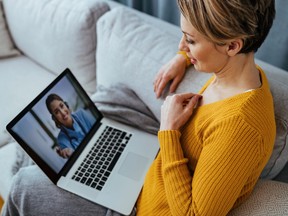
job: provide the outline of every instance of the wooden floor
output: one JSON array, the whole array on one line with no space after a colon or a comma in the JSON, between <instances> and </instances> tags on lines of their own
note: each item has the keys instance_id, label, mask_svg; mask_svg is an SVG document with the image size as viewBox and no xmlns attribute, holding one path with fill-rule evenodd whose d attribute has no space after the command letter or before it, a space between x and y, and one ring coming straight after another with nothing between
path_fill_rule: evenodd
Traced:
<instances>
[{"instance_id":1,"label":"wooden floor","mask_svg":"<svg viewBox=\"0 0 288 216\"><path fill-rule=\"evenodd\" d=\"M0 195L0 213L4 202L3 201L1 197Z\"/></svg>"}]
</instances>

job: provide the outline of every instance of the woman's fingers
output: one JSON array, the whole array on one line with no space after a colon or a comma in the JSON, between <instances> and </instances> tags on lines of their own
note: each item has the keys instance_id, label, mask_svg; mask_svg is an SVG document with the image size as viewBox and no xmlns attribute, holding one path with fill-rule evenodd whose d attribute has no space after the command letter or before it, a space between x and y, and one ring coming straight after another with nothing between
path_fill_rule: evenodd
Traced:
<instances>
[{"instance_id":1,"label":"woman's fingers","mask_svg":"<svg viewBox=\"0 0 288 216\"><path fill-rule=\"evenodd\" d=\"M153 83L154 87L154 92L156 92L159 84L161 81L161 79L162 75L161 70L156 76Z\"/></svg>"},{"instance_id":2,"label":"woman's fingers","mask_svg":"<svg viewBox=\"0 0 288 216\"><path fill-rule=\"evenodd\" d=\"M184 76L186 67L186 59L181 55L178 54L175 56L166 64L160 69L155 78L153 83L154 85L154 92L156 93L156 97L159 98L163 92L168 83L171 82L170 88L170 92L174 92L177 88L179 84Z\"/></svg>"},{"instance_id":3,"label":"woman's fingers","mask_svg":"<svg viewBox=\"0 0 288 216\"><path fill-rule=\"evenodd\" d=\"M198 94L190 93L183 93L181 94L177 94L172 96L168 96L165 100L161 108L161 119L160 130L167 130L180 129L188 120L191 116L194 110L194 108L197 104L199 100L202 96Z\"/></svg>"},{"instance_id":4,"label":"woman's fingers","mask_svg":"<svg viewBox=\"0 0 288 216\"><path fill-rule=\"evenodd\" d=\"M182 77L178 76L176 76L174 80L172 82L170 86L170 93L171 93L175 92L178 86L182 79Z\"/></svg>"},{"instance_id":5,"label":"woman's fingers","mask_svg":"<svg viewBox=\"0 0 288 216\"><path fill-rule=\"evenodd\" d=\"M164 90L164 88L165 88L167 84L170 80L166 79L168 78L162 77L157 87L156 92L156 97L159 98Z\"/></svg>"},{"instance_id":6,"label":"woman's fingers","mask_svg":"<svg viewBox=\"0 0 288 216\"><path fill-rule=\"evenodd\" d=\"M56 147L56 151L59 155L60 156L64 158L69 158L73 152L73 150L68 148L62 149L59 148L61 147Z\"/></svg>"},{"instance_id":7,"label":"woman's fingers","mask_svg":"<svg viewBox=\"0 0 288 216\"><path fill-rule=\"evenodd\" d=\"M197 94L195 95L191 98L187 104L187 109L189 110L193 110L197 105L199 101L202 97L202 95Z\"/></svg>"}]
</instances>

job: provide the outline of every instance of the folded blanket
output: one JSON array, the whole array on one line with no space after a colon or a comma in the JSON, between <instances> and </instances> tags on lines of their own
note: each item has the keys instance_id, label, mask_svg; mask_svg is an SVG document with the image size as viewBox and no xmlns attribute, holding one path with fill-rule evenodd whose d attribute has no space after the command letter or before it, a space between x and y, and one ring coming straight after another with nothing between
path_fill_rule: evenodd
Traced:
<instances>
[{"instance_id":1,"label":"folded blanket","mask_svg":"<svg viewBox=\"0 0 288 216\"><path fill-rule=\"evenodd\" d=\"M96 104L97 108L101 111L103 115L119 122L136 127L153 134L157 134L160 125L157 119L154 115L141 99L137 96L135 92L122 84L117 84L108 88L103 86L98 86L95 94L91 96L92 101Z\"/></svg>"},{"instance_id":2,"label":"folded blanket","mask_svg":"<svg viewBox=\"0 0 288 216\"><path fill-rule=\"evenodd\" d=\"M98 86L95 94L91 96L92 101L96 104L97 108L101 111L103 115L112 119L131 126L136 127L145 131L156 135L159 128L159 122L153 114L140 98L136 95L134 91L121 84L117 84L108 88L102 86ZM20 168L31 165L34 163L19 145L17 148L17 158L12 168L12 173L15 174L19 171Z\"/></svg>"},{"instance_id":3,"label":"folded blanket","mask_svg":"<svg viewBox=\"0 0 288 216\"><path fill-rule=\"evenodd\" d=\"M34 165L34 163L33 161L28 154L24 151L20 145L17 145L16 148L16 160L13 165L12 168L12 174L14 175L18 172L20 168L32 165Z\"/></svg>"}]
</instances>

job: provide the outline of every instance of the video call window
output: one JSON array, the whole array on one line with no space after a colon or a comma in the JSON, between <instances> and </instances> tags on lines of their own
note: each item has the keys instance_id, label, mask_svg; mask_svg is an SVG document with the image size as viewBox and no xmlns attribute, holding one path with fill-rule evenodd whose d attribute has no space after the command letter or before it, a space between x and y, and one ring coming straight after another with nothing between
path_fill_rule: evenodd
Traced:
<instances>
[{"instance_id":1,"label":"video call window","mask_svg":"<svg viewBox=\"0 0 288 216\"><path fill-rule=\"evenodd\" d=\"M81 90L77 88L77 85L73 85L72 79L68 76L64 76L55 86L47 92L17 124L13 126L13 131L27 143L54 171L59 172L62 168L67 160L72 154L95 123L98 116L93 105L83 94Z\"/></svg>"}]
</instances>

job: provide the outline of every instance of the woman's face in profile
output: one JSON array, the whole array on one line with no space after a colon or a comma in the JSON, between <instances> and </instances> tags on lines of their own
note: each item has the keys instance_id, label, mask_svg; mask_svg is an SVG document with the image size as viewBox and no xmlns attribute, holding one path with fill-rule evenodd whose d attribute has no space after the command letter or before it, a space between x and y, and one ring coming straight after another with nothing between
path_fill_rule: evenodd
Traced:
<instances>
[{"instance_id":1,"label":"woman's face in profile","mask_svg":"<svg viewBox=\"0 0 288 216\"><path fill-rule=\"evenodd\" d=\"M179 44L179 50L185 50L191 62L196 70L204 72L217 72L221 70L227 63L228 58L226 50L228 45L219 46L208 40L205 36L201 35L185 17L181 14L181 27L183 34L183 36Z\"/></svg>"},{"instance_id":2,"label":"woman's face in profile","mask_svg":"<svg viewBox=\"0 0 288 216\"><path fill-rule=\"evenodd\" d=\"M59 100L53 100L50 104L50 110L51 110L53 115L60 124L66 127L68 127L72 128L73 122L70 110L69 109L63 101Z\"/></svg>"}]
</instances>

